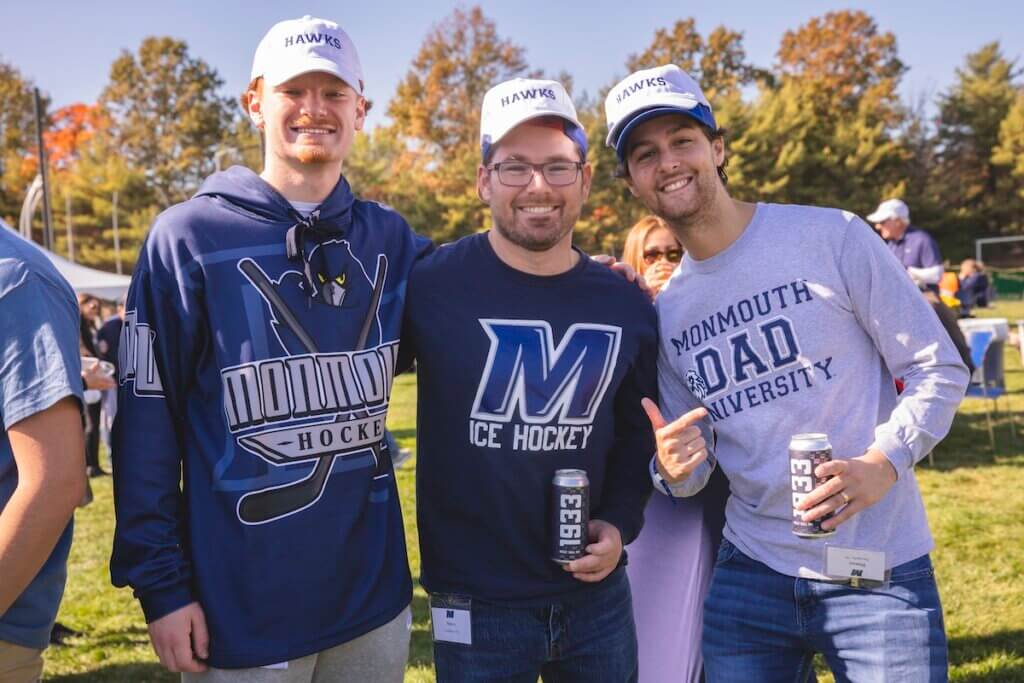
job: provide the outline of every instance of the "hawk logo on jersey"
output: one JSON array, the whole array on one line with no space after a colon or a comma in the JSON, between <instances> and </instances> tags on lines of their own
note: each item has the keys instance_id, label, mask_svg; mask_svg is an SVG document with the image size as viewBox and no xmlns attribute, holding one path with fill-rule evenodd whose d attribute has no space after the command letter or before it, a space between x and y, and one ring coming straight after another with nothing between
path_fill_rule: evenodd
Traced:
<instances>
[{"instance_id":1,"label":"hawk logo on jersey","mask_svg":"<svg viewBox=\"0 0 1024 683\"><path fill-rule=\"evenodd\" d=\"M525 450L567 450L585 448L593 428L592 423L614 374L621 338L621 327L597 324L575 324L570 326L556 347L549 322L544 321L483 319L479 321L490 341L490 348L471 413L471 441L477 446L498 447L505 425L512 423L511 448Z\"/></svg>"},{"instance_id":2,"label":"hawk logo on jersey","mask_svg":"<svg viewBox=\"0 0 1024 683\"><path fill-rule=\"evenodd\" d=\"M354 344L360 330L372 294L374 282L362 263L353 254L348 240L335 240L324 241L309 252L308 258L317 289L313 292L303 273L296 270L285 271L277 281L267 278L274 284L276 291L294 314L302 319L302 327L312 331L323 325L337 332L340 325L345 344ZM270 305L275 333L283 348L291 355L309 351L292 329L280 317L280 312ZM376 338L379 325L375 325L370 335ZM267 293L260 291L264 299L268 300Z\"/></svg>"},{"instance_id":3,"label":"hawk logo on jersey","mask_svg":"<svg viewBox=\"0 0 1024 683\"><path fill-rule=\"evenodd\" d=\"M347 292L346 287L347 278L345 268L341 272L333 275L317 272L316 276L319 283L319 288L320 300L329 305L340 307L343 305L344 299Z\"/></svg>"}]
</instances>

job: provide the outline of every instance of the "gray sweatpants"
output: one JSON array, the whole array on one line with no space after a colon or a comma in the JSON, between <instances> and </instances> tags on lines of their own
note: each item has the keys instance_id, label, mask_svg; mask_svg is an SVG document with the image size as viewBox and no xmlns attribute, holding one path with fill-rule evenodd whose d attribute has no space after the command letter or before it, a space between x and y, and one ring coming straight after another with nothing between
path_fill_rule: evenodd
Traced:
<instances>
[{"instance_id":1,"label":"gray sweatpants","mask_svg":"<svg viewBox=\"0 0 1024 683\"><path fill-rule=\"evenodd\" d=\"M412 618L410 608L406 607L395 619L353 640L320 652L283 663L275 668L227 669L211 669L201 674L182 674L182 683L340 683L349 681L363 683L401 683L408 658Z\"/></svg>"}]
</instances>

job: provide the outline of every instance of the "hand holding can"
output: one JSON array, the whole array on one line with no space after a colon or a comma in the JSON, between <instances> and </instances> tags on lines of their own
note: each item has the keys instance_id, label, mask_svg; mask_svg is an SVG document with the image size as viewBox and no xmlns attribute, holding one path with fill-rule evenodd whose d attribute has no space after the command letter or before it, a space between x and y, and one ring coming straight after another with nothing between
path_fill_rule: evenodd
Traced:
<instances>
[{"instance_id":1,"label":"hand holding can","mask_svg":"<svg viewBox=\"0 0 1024 683\"><path fill-rule=\"evenodd\" d=\"M803 510L799 508L805 497L826 481L829 477L817 477L816 472L817 466L832 461L832 447L826 434L820 433L795 434L791 439L789 447L789 468L792 497L792 532L802 538L820 538L831 536L836 531L823 529L820 523L832 517L833 512L812 521L803 521Z\"/></svg>"}]
</instances>

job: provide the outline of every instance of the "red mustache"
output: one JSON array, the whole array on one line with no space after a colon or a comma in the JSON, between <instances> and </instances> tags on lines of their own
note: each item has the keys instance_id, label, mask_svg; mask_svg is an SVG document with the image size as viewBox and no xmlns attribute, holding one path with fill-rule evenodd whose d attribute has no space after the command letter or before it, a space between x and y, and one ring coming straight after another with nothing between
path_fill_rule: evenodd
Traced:
<instances>
[{"instance_id":1,"label":"red mustache","mask_svg":"<svg viewBox=\"0 0 1024 683\"><path fill-rule=\"evenodd\" d=\"M315 119L308 116L304 116L292 123L292 127L326 127L337 128L336 122L330 118L323 118Z\"/></svg>"}]
</instances>

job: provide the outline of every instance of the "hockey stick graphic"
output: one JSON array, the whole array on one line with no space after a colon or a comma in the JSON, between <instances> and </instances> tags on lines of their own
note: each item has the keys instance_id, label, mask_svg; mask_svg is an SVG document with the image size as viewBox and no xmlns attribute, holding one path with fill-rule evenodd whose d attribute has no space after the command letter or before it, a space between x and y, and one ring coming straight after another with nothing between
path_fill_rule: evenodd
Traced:
<instances>
[{"instance_id":1,"label":"hockey stick graphic","mask_svg":"<svg viewBox=\"0 0 1024 683\"><path fill-rule=\"evenodd\" d=\"M253 492L243 496L238 502L238 516L244 523L253 524L268 522L306 507L316 501L322 494L335 459L338 453L319 456L316 466L308 477L297 482ZM263 272L252 259L242 259L238 266L269 303L277 318L295 334L310 354L319 353L314 341ZM354 351L363 350L375 319L386 277L387 266L384 254L379 254L377 261L377 269L369 309L360 331ZM378 469L381 456L379 442L371 447ZM354 414L349 418L368 417L364 409ZM343 422L339 415L337 422Z\"/></svg>"}]
</instances>

